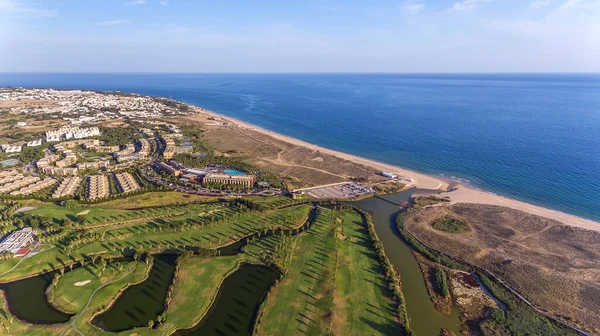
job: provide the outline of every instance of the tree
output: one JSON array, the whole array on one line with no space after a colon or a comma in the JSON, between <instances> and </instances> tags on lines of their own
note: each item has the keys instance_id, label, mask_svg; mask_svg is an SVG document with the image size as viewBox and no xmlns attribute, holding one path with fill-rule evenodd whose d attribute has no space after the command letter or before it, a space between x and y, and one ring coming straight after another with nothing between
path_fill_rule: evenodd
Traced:
<instances>
[{"instance_id":1,"label":"tree","mask_svg":"<svg viewBox=\"0 0 600 336\"><path fill-rule=\"evenodd\" d=\"M153 320L149 320L148 323L148 327L149 329L153 329L154 323L154 321Z\"/></svg>"}]
</instances>

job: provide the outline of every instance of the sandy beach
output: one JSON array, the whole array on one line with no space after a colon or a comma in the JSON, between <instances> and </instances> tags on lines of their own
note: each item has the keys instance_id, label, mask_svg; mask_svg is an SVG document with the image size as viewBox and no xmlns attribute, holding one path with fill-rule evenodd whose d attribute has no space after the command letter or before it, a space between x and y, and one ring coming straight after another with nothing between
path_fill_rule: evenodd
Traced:
<instances>
[{"instance_id":1,"label":"sandy beach","mask_svg":"<svg viewBox=\"0 0 600 336\"><path fill-rule=\"evenodd\" d=\"M331 155L382 171L390 172L413 180L411 185L423 189L433 189L441 191L442 195L450 197L453 203L476 203L503 206L559 221L567 225L596 231L600 231L600 222L587 219L559 211L546 208L476 189L460 184L453 186L453 190L449 190L451 184L446 180L400 167L329 149L271 131L259 127L234 118L206 110L201 112L234 124L241 128L251 130L265 134L279 140Z\"/></svg>"}]
</instances>

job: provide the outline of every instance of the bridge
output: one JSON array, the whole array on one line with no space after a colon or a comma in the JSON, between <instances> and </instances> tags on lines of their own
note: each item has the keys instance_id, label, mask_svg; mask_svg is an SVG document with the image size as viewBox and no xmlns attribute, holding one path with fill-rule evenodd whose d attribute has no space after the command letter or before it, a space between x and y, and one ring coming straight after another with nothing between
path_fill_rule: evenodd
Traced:
<instances>
[{"instance_id":1,"label":"bridge","mask_svg":"<svg viewBox=\"0 0 600 336\"><path fill-rule=\"evenodd\" d=\"M374 197L378 198L399 207L405 208L409 206L409 203L407 202L399 202L387 197L383 195L374 195Z\"/></svg>"}]
</instances>

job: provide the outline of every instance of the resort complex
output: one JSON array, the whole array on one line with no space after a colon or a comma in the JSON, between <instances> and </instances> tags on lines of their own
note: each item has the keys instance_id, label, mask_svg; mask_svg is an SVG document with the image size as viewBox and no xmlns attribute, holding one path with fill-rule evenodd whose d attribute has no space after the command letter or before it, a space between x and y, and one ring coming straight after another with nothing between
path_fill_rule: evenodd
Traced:
<instances>
[{"instance_id":1,"label":"resort complex","mask_svg":"<svg viewBox=\"0 0 600 336\"><path fill-rule=\"evenodd\" d=\"M248 335L535 335L568 336L599 334L600 308L597 294L600 253L596 231L563 223L549 212L526 212L507 201L486 204L480 200L499 200L480 191L470 191L476 201L465 200L464 189L453 182L303 143L170 99L115 92L13 88L0 90L0 110L7 123L0 126L0 164L0 299L5 310L0 315L0 332L12 335Z\"/></svg>"}]
</instances>

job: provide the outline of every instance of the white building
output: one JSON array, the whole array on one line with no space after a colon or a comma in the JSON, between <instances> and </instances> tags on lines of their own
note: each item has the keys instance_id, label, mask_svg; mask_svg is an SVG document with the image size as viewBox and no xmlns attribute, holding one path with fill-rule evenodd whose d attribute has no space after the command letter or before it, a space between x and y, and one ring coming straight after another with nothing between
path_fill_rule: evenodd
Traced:
<instances>
[{"instance_id":1,"label":"white building","mask_svg":"<svg viewBox=\"0 0 600 336\"><path fill-rule=\"evenodd\" d=\"M397 175L389 172L382 172L381 175L388 178L397 178Z\"/></svg>"},{"instance_id":2,"label":"white building","mask_svg":"<svg viewBox=\"0 0 600 336\"><path fill-rule=\"evenodd\" d=\"M95 136L101 135L99 128L97 127L82 128L71 126L64 126L57 130L53 131L47 131L45 135L46 135L46 141L60 141L60 139L64 137L67 140L72 138L79 139Z\"/></svg>"},{"instance_id":3,"label":"white building","mask_svg":"<svg viewBox=\"0 0 600 336\"><path fill-rule=\"evenodd\" d=\"M29 141L27 144L28 147L33 147L40 146L42 144L42 140L40 139L37 140Z\"/></svg>"},{"instance_id":4,"label":"white building","mask_svg":"<svg viewBox=\"0 0 600 336\"><path fill-rule=\"evenodd\" d=\"M17 126L22 127L28 126L27 125L27 123L25 122L17 122Z\"/></svg>"},{"instance_id":5,"label":"white building","mask_svg":"<svg viewBox=\"0 0 600 336\"><path fill-rule=\"evenodd\" d=\"M13 232L3 239L0 245L0 253L9 252L16 254L20 249L34 242L35 232L32 228L27 227L20 230Z\"/></svg>"},{"instance_id":6,"label":"white building","mask_svg":"<svg viewBox=\"0 0 600 336\"><path fill-rule=\"evenodd\" d=\"M22 151L22 146L9 146L11 147L7 147L5 150L6 153L17 153Z\"/></svg>"}]
</instances>

